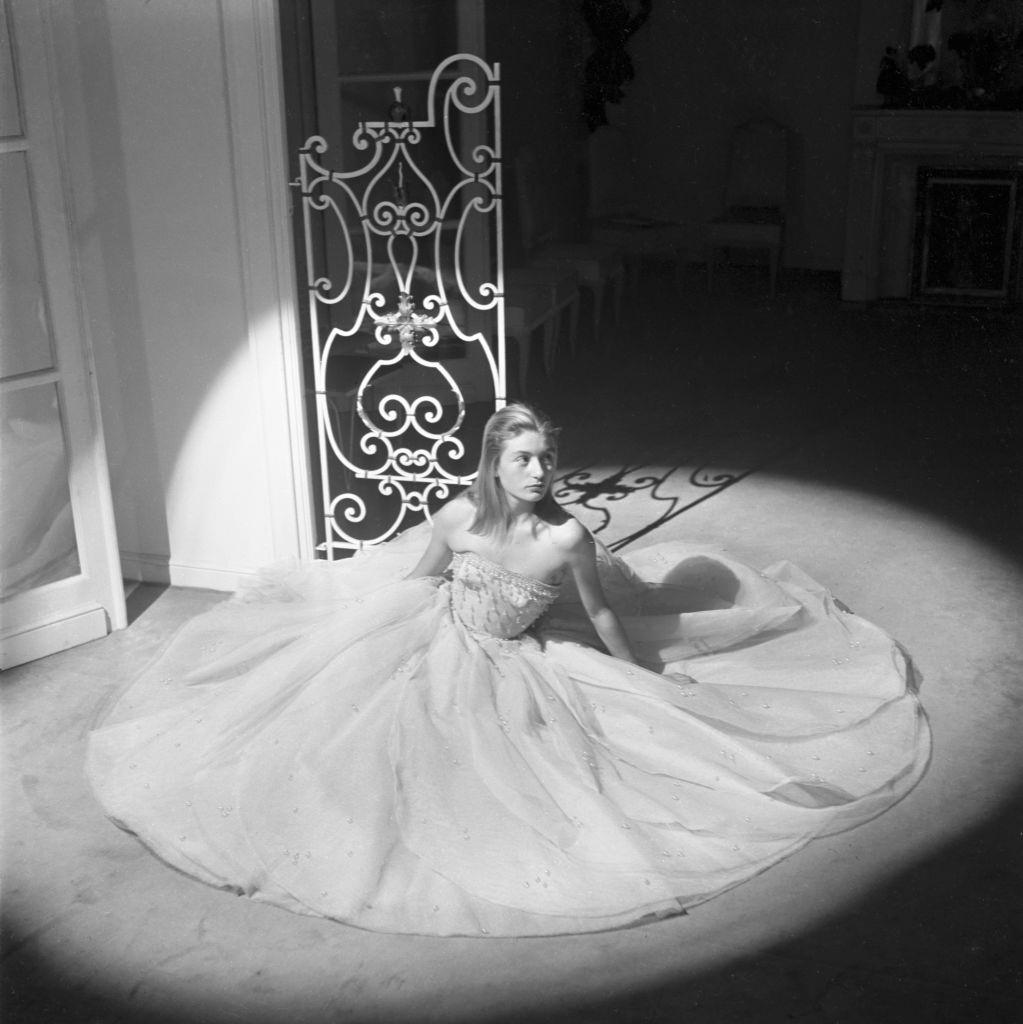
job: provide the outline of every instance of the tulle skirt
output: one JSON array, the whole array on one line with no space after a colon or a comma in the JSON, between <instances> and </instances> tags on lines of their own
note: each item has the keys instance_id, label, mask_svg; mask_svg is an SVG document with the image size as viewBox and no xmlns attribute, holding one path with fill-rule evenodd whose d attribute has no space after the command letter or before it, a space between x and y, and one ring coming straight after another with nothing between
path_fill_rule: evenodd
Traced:
<instances>
[{"instance_id":1,"label":"tulle skirt","mask_svg":"<svg viewBox=\"0 0 1023 1024\"><path fill-rule=\"evenodd\" d=\"M108 814L173 866L205 882L294 910L381 931L444 935L532 935L594 931L677 913L751 877L818 836L854 827L890 807L918 781L928 760L929 736L903 651L886 633L840 606L823 588L786 562L761 573L712 552L663 543L616 559L602 552L600 569L605 588L645 669L604 654L570 586L531 633L508 641L471 632L453 615L446 581L402 579L423 547L422 531L349 562L281 570L185 626L90 737L88 775Z\"/></svg>"}]
</instances>

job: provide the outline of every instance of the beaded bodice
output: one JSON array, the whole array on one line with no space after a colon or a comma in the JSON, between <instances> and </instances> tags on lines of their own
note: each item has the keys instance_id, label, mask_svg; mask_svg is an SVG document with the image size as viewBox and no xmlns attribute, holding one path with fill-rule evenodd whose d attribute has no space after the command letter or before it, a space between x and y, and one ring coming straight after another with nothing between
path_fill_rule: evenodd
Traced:
<instances>
[{"instance_id":1,"label":"beaded bodice","mask_svg":"<svg viewBox=\"0 0 1023 1024\"><path fill-rule=\"evenodd\" d=\"M451 604L455 616L470 630L501 638L511 638L519 635L544 613L557 597L559 587L505 568L473 552L455 553L452 563Z\"/></svg>"}]
</instances>

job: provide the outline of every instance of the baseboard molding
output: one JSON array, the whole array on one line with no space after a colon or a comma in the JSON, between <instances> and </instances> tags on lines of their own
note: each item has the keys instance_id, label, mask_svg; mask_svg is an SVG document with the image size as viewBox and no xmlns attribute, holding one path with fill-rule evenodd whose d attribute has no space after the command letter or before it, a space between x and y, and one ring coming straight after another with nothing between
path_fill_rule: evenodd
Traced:
<instances>
[{"instance_id":1,"label":"baseboard molding","mask_svg":"<svg viewBox=\"0 0 1023 1024\"><path fill-rule=\"evenodd\" d=\"M110 630L109 618L105 610L97 605L65 613L48 622L43 622L17 633L0 637L0 670L6 670L105 636Z\"/></svg>"},{"instance_id":2,"label":"baseboard molding","mask_svg":"<svg viewBox=\"0 0 1023 1024\"><path fill-rule=\"evenodd\" d=\"M169 556L127 551L120 551L122 574L125 579L148 583L231 592L237 589L242 581L252 579L256 574L251 570L225 568L206 564L187 563L171 560Z\"/></svg>"}]
</instances>

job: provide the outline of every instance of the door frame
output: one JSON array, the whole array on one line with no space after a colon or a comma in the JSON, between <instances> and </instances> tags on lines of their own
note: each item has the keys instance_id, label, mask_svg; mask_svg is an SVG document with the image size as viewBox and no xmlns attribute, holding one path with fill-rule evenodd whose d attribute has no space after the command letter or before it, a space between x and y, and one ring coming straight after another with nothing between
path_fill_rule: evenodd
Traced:
<instances>
[{"instance_id":1,"label":"door frame","mask_svg":"<svg viewBox=\"0 0 1023 1024\"><path fill-rule=\"evenodd\" d=\"M312 560L315 548L311 473L305 422L295 260L292 239L281 43L277 0L219 0L224 54L235 198L246 310L248 344L259 383L254 402L260 424L267 476L274 559L296 558Z\"/></svg>"},{"instance_id":2,"label":"door frame","mask_svg":"<svg viewBox=\"0 0 1023 1024\"><path fill-rule=\"evenodd\" d=\"M91 340L84 314L79 269L74 254L66 153L56 81L56 55L49 6L29 0L8 0L0 16L6 15L19 93L21 134L0 139L0 152L26 154L40 256L41 281L50 322L53 366L8 377L1 388L5 392L50 385L56 386L67 462L69 493L80 570L77 574L15 594L1 602L0 668L9 668L105 635L126 625L126 609Z\"/></svg>"}]
</instances>

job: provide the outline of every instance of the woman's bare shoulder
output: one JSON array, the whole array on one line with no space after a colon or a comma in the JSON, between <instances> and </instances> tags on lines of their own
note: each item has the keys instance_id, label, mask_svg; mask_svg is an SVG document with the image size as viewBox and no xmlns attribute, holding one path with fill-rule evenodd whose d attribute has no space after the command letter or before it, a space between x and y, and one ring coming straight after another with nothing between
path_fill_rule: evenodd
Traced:
<instances>
[{"instance_id":1,"label":"woman's bare shoulder","mask_svg":"<svg viewBox=\"0 0 1023 1024\"><path fill-rule=\"evenodd\" d=\"M592 545L592 538L589 532L577 518L562 509L562 514L549 523L552 540L558 548L567 553L575 552L588 545Z\"/></svg>"}]
</instances>

